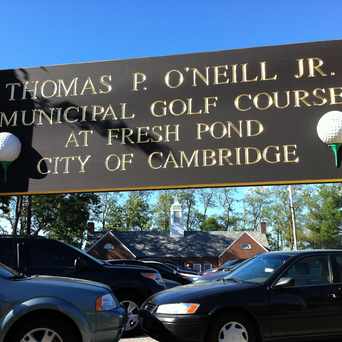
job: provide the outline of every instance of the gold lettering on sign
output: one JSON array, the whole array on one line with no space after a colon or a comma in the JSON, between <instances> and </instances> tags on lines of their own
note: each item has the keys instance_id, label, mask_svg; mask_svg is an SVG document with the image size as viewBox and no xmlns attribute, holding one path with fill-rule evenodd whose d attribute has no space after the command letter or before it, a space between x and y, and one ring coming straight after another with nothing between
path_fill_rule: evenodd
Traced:
<instances>
[{"instance_id":1,"label":"gold lettering on sign","mask_svg":"<svg viewBox=\"0 0 342 342\"><path fill-rule=\"evenodd\" d=\"M323 71L322 66L324 65L324 61L321 59L317 57L310 57L312 58L308 58L304 59L304 58L297 59L297 72L294 76L295 78L300 79L304 77L311 78L313 78L319 76L320 76L324 77L328 75Z\"/></svg>"},{"instance_id":2,"label":"gold lettering on sign","mask_svg":"<svg viewBox=\"0 0 342 342\"><path fill-rule=\"evenodd\" d=\"M148 167L154 170L167 169L210 167L218 166L219 167L228 167L245 165L249 166L263 163L267 165L273 164L299 163L300 159L297 153L297 145L270 145L263 148L250 146L244 147L209 149L198 149L191 151L186 151L182 150L169 152L154 151L148 155L147 162Z\"/></svg>"},{"instance_id":3,"label":"gold lettering on sign","mask_svg":"<svg viewBox=\"0 0 342 342\"><path fill-rule=\"evenodd\" d=\"M108 75L101 75L97 77L88 77L84 79L80 77L75 77L68 81L61 79L52 80L54 79L40 80L26 81L22 83L16 82L6 84L5 88L9 90L9 101L28 100L26 99L35 100L39 98L44 99L50 99L54 97L60 98L65 97L79 96L98 95L109 94L112 90L112 77L109 73Z\"/></svg>"},{"instance_id":4,"label":"gold lettering on sign","mask_svg":"<svg viewBox=\"0 0 342 342\"><path fill-rule=\"evenodd\" d=\"M274 108L281 110L289 108L305 108L315 106L322 106L327 105L331 106L336 105L342 105L342 87L332 87L330 88L317 88L310 90L299 89L270 92L262 92L254 94L250 94L246 93L238 95L234 98L234 106L238 111L243 112L250 111L254 109L261 111L265 111Z\"/></svg>"},{"instance_id":5,"label":"gold lettering on sign","mask_svg":"<svg viewBox=\"0 0 342 342\"><path fill-rule=\"evenodd\" d=\"M180 99L174 99L170 101L162 100L157 100L152 103L150 107L150 111L153 117L164 117L169 115L176 116L191 115L210 114L213 109L217 107L218 97L214 96L210 97L204 97L198 102L196 104L192 98Z\"/></svg>"},{"instance_id":6,"label":"gold lettering on sign","mask_svg":"<svg viewBox=\"0 0 342 342\"><path fill-rule=\"evenodd\" d=\"M37 171L43 175L47 175L72 174L72 170L76 171L77 173L82 174L86 173L86 168L87 164L91 158L91 155L87 155L83 157L80 155L75 156L62 156L48 157L44 157L39 160L37 164Z\"/></svg>"}]
</instances>

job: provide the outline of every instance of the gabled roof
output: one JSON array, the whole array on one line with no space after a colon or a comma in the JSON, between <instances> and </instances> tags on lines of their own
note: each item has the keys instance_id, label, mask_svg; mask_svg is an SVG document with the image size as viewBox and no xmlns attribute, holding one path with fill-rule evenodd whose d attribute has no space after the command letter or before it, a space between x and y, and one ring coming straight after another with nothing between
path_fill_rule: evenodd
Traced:
<instances>
[{"instance_id":1,"label":"gabled roof","mask_svg":"<svg viewBox=\"0 0 342 342\"><path fill-rule=\"evenodd\" d=\"M131 231L125 232L113 231L112 234L138 258L149 257L217 257L233 243L237 239L245 232L240 231L230 232L221 231L203 232L185 232L184 237L172 237L167 233L163 233L159 231ZM269 246L265 235L257 232L248 232L257 242L265 247Z\"/></svg>"}]
</instances>

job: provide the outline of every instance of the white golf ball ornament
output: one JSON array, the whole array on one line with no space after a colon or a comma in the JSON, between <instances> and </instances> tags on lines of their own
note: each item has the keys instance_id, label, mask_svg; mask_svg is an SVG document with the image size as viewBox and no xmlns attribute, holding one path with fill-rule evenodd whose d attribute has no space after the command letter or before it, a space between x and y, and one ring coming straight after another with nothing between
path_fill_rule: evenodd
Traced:
<instances>
[{"instance_id":1,"label":"white golf ball ornament","mask_svg":"<svg viewBox=\"0 0 342 342\"><path fill-rule=\"evenodd\" d=\"M13 134L8 132L1 132L0 135L0 162L4 169L4 178L6 183L7 181L7 170L11 163L16 160L19 156L21 151L21 143L19 139Z\"/></svg>"},{"instance_id":2,"label":"white golf ball ornament","mask_svg":"<svg viewBox=\"0 0 342 342\"><path fill-rule=\"evenodd\" d=\"M321 117L317 125L317 133L322 142L328 144L334 154L336 167L339 167L340 163L339 153L339 149L342 143L342 111L329 111Z\"/></svg>"}]
</instances>

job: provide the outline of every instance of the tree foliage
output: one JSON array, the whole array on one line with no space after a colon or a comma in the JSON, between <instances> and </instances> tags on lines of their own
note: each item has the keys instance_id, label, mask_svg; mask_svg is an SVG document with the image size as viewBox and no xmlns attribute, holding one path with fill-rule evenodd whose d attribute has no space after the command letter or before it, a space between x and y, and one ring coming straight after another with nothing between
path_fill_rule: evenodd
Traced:
<instances>
[{"instance_id":1,"label":"tree foliage","mask_svg":"<svg viewBox=\"0 0 342 342\"><path fill-rule=\"evenodd\" d=\"M239 201L236 197L236 190L232 188L224 188L219 191L218 198L219 202L222 207L222 213L219 217L220 227L221 225L221 230L229 231L230 230L234 230L238 228L238 225L241 220L237 211L236 212L236 207Z\"/></svg>"},{"instance_id":2,"label":"tree foliage","mask_svg":"<svg viewBox=\"0 0 342 342\"><path fill-rule=\"evenodd\" d=\"M150 228L151 224L151 211L150 206L148 200L150 195L148 192L138 191L136 192L131 192L124 206L124 222L126 230L146 230Z\"/></svg>"},{"instance_id":3,"label":"tree foliage","mask_svg":"<svg viewBox=\"0 0 342 342\"><path fill-rule=\"evenodd\" d=\"M88 220L90 219L93 211L96 211L99 204L99 199L97 195L92 193L81 193L79 194L71 194L40 196L33 196L32 201L32 215L34 231L34 234L43 233L48 237L57 239L80 246L83 241Z\"/></svg>"},{"instance_id":4,"label":"tree foliage","mask_svg":"<svg viewBox=\"0 0 342 342\"><path fill-rule=\"evenodd\" d=\"M342 213L342 190L341 185L321 185L316 191L312 192L307 195L308 211L308 222L307 227L310 233L309 236L309 240L314 248L341 248L341 235Z\"/></svg>"},{"instance_id":5,"label":"tree foliage","mask_svg":"<svg viewBox=\"0 0 342 342\"><path fill-rule=\"evenodd\" d=\"M162 231L169 231L170 229L170 210L172 205L174 201L174 197L172 192L168 191L163 191L159 192L157 200L155 205L153 209L154 223L154 227Z\"/></svg>"},{"instance_id":6,"label":"tree foliage","mask_svg":"<svg viewBox=\"0 0 342 342\"><path fill-rule=\"evenodd\" d=\"M82 245L88 220L95 220L97 229L106 230L148 230L152 228L167 232L170 228L170 209L176 195L182 206L185 229L206 231L221 230L259 230L261 221L267 221L268 235L271 248L277 250L293 248L293 226L289 200L288 186L275 186L273 187L260 187L239 191L231 188L163 191L152 193L148 191L140 191L124 193L116 193L94 194L88 193L41 196L32 196L32 227L30 233L34 235L41 234L78 245ZM342 185L334 185L317 185L293 186L293 206L295 217L297 239L299 248L341 248L342 208ZM16 235L28 233L25 227L27 223L28 205L27 196L0 197L0 216L4 224L0 229L0 233L6 231Z\"/></svg>"}]
</instances>

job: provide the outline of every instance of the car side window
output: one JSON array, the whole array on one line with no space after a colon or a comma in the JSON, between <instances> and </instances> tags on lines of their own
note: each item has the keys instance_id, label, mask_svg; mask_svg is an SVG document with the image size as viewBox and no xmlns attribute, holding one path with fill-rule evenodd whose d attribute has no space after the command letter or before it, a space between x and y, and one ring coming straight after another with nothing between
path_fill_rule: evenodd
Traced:
<instances>
[{"instance_id":1,"label":"car side window","mask_svg":"<svg viewBox=\"0 0 342 342\"><path fill-rule=\"evenodd\" d=\"M16 244L15 243L11 238L2 238L4 239L0 239L0 262L1 262L6 265L13 268L16 268L17 264Z\"/></svg>"},{"instance_id":2,"label":"car side window","mask_svg":"<svg viewBox=\"0 0 342 342\"><path fill-rule=\"evenodd\" d=\"M327 256L320 256L318 257L309 257L302 259L298 261L288 269L281 277L288 277L294 279L295 286L302 286L319 285L330 284L330 279L329 262Z\"/></svg>"},{"instance_id":3,"label":"car side window","mask_svg":"<svg viewBox=\"0 0 342 342\"><path fill-rule=\"evenodd\" d=\"M333 255L332 258L333 263L334 267L333 266L334 283L342 283L342 255Z\"/></svg>"},{"instance_id":4,"label":"car side window","mask_svg":"<svg viewBox=\"0 0 342 342\"><path fill-rule=\"evenodd\" d=\"M70 268L74 267L74 262L77 255L71 248L65 246L54 241L48 240L42 240L38 241L32 241L30 245L30 262L33 267L44 268L48 267L55 268Z\"/></svg>"}]
</instances>

